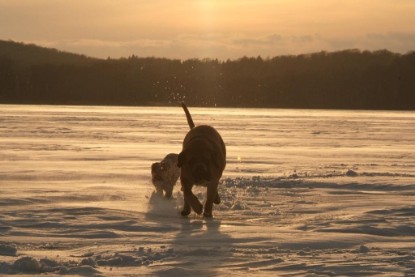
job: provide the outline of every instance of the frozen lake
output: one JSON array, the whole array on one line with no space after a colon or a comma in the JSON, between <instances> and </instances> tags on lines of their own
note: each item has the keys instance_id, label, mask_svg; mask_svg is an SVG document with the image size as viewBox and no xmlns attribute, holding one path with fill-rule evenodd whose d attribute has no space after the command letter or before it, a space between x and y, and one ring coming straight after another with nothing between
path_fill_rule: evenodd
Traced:
<instances>
[{"instance_id":1,"label":"frozen lake","mask_svg":"<svg viewBox=\"0 0 415 277\"><path fill-rule=\"evenodd\" d=\"M227 164L220 188L222 203L214 208L214 220L206 220L192 213L187 220L179 216L182 200L179 183L175 186L174 200L167 202L153 197L150 170L151 163L159 161L168 153L180 153L182 140L189 129L181 107L101 107L0 105L0 274L44 272L49 274L118 275L192 276L197 272L203 275L283 275L309 274L336 275L376 275L399 276L415 273L415 112L353 111L189 108L196 125L205 124L214 126L221 134L227 146ZM200 188L198 195L202 200L205 196L205 191Z\"/></svg>"}]
</instances>

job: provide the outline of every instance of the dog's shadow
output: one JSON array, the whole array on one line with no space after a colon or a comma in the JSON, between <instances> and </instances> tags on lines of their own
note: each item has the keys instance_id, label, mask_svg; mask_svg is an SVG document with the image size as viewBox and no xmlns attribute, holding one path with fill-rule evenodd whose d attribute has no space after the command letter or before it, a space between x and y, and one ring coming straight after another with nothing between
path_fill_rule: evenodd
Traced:
<instances>
[{"instance_id":1,"label":"dog's shadow","mask_svg":"<svg viewBox=\"0 0 415 277\"><path fill-rule=\"evenodd\" d=\"M221 219L214 218L206 219L199 216L190 216L187 218L181 218L181 228L172 241L172 246L176 249L181 249L184 265L183 263L182 267L189 277L197 275L202 276L216 276L219 274L218 270L231 260L233 244L234 241L232 237L224 232Z\"/></svg>"},{"instance_id":2,"label":"dog's shadow","mask_svg":"<svg viewBox=\"0 0 415 277\"><path fill-rule=\"evenodd\" d=\"M176 255L176 261L179 266L170 270L180 270L181 276L195 276L196 273L206 276L214 276L218 273L216 270L225 264L231 255L231 250L233 246L233 241L232 237L224 232L224 225L220 218L220 213L217 214L218 218L212 218L206 219L193 213L187 217L182 217L180 214L181 205L179 203L183 203L183 196L179 193L175 194L172 199L166 199L154 193L149 199L149 207L146 215L146 219L153 222L157 222L162 225L167 225L171 227L172 235L172 239L169 243L169 248L174 249ZM169 271L162 270L154 272L157 276L163 276Z\"/></svg>"}]
</instances>

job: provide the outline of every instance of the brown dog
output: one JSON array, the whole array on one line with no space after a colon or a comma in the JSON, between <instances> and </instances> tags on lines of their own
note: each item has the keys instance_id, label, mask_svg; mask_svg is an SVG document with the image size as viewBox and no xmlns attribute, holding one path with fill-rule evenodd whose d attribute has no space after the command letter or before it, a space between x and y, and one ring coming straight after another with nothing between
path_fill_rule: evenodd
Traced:
<instances>
[{"instance_id":1,"label":"brown dog","mask_svg":"<svg viewBox=\"0 0 415 277\"><path fill-rule=\"evenodd\" d=\"M182 106L185 112L189 126L191 129L184 138L182 151L179 155L178 160L178 165L181 169L181 174L180 178L184 195L184 205L181 214L185 216L189 215L192 209L198 214L203 213L204 217L212 217L212 209L213 203L220 204L220 198L217 191L219 181L226 164L226 150L225 145L219 133L213 127L205 125L195 126L186 105L182 102ZM192 189L193 185L201 185L207 187L207 198L203 212L203 207L197 197L193 194Z\"/></svg>"}]
</instances>

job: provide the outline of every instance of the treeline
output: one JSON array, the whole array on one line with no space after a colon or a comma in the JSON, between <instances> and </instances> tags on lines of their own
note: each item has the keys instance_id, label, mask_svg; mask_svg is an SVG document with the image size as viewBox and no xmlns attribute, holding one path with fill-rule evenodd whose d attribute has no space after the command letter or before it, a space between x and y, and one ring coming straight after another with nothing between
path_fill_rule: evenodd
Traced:
<instances>
[{"instance_id":1,"label":"treeline","mask_svg":"<svg viewBox=\"0 0 415 277\"><path fill-rule=\"evenodd\" d=\"M244 57L237 60L220 61L209 59L176 60L161 58L141 58L134 56L127 58L102 60L19 43L0 41L0 103L33 104L125 105L171 105L183 100L192 106L251 107L352 109L378 109L415 110L415 51L402 55L383 50L374 52L354 50L348 50L336 52L321 52L312 54L269 58L252 58Z\"/></svg>"}]
</instances>

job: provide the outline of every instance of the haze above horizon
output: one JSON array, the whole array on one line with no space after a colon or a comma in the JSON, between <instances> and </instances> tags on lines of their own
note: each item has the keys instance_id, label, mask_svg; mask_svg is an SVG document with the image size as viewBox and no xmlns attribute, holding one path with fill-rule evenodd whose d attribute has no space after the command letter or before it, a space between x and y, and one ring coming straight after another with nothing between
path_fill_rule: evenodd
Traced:
<instances>
[{"instance_id":1,"label":"haze above horizon","mask_svg":"<svg viewBox=\"0 0 415 277\"><path fill-rule=\"evenodd\" d=\"M201 58L233 59L244 56L260 56L265 57L356 48L367 50L387 49L396 52L405 53L414 49L415 41L415 0L366 0L356 1L320 0L308 1L304 0L216 1L179 1L156 0L152 1L114 0L67 1L45 0L22 0L18 1L0 0L0 39L31 43L100 58L116 58L134 55L184 59Z\"/></svg>"}]
</instances>

